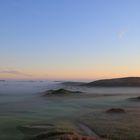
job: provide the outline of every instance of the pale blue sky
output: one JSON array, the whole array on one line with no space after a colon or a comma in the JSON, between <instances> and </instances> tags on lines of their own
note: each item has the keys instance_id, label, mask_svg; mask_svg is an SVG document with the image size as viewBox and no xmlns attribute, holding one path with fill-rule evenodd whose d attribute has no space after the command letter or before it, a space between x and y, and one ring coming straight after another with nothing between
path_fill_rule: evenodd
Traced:
<instances>
[{"instance_id":1,"label":"pale blue sky","mask_svg":"<svg viewBox=\"0 0 140 140\"><path fill-rule=\"evenodd\" d=\"M61 79L94 79L121 76L140 76L140 38L140 0L0 0L0 78L31 78L27 76L32 74L32 78Z\"/></svg>"}]
</instances>

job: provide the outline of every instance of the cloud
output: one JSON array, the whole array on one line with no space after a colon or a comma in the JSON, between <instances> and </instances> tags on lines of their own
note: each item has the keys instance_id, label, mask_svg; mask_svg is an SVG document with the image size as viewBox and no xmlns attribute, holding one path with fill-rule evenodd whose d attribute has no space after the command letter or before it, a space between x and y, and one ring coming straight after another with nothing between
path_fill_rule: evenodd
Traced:
<instances>
[{"instance_id":1,"label":"cloud","mask_svg":"<svg viewBox=\"0 0 140 140\"><path fill-rule=\"evenodd\" d=\"M7 74L16 75L28 77L32 77L32 75L21 72L17 70L5 69L7 70L0 70L0 73L3 74Z\"/></svg>"},{"instance_id":2,"label":"cloud","mask_svg":"<svg viewBox=\"0 0 140 140\"><path fill-rule=\"evenodd\" d=\"M118 34L118 38L120 39L124 39L122 38L126 35L127 31L125 30L120 31Z\"/></svg>"}]
</instances>

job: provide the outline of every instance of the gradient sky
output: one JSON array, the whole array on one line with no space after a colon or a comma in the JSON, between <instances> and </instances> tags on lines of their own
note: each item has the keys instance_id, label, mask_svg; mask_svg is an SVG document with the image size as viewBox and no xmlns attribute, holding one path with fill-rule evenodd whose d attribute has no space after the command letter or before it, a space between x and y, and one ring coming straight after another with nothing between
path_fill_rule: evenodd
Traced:
<instances>
[{"instance_id":1,"label":"gradient sky","mask_svg":"<svg viewBox=\"0 0 140 140\"><path fill-rule=\"evenodd\" d=\"M0 0L0 79L61 79L90 80L115 77L136 76L140 76L140 0Z\"/></svg>"}]
</instances>

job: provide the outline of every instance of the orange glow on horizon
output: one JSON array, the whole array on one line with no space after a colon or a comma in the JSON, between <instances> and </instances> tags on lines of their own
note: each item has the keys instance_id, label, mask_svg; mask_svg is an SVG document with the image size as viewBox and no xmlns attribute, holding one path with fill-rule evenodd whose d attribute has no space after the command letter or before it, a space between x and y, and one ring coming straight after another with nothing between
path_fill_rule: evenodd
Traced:
<instances>
[{"instance_id":1,"label":"orange glow on horizon","mask_svg":"<svg viewBox=\"0 0 140 140\"><path fill-rule=\"evenodd\" d=\"M106 79L110 78L127 77L132 77L134 76L139 77L140 75L140 71L138 70L133 71L129 70L128 69L126 73L126 70L120 71L119 69L118 71L114 70L110 70L110 71L106 69L106 70L104 69L103 71L87 70L74 70L66 71L62 70L52 71L48 71L48 74L46 74L46 72L40 70L38 71L25 71L24 73L30 74L31 76L18 75L14 74L0 74L0 79L18 80L89 80Z\"/></svg>"}]
</instances>

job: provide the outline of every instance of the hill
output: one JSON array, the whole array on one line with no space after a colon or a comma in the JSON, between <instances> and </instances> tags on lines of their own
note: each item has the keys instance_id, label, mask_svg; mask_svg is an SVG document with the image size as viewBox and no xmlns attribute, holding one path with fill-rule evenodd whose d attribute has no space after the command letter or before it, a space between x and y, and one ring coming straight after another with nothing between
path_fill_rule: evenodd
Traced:
<instances>
[{"instance_id":1,"label":"hill","mask_svg":"<svg viewBox=\"0 0 140 140\"><path fill-rule=\"evenodd\" d=\"M78 94L83 92L77 91L72 91L64 89L59 89L57 90L50 90L45 92L44 96L47 96L50 95L48 96L53 95L73 95L78 93Z\"/></svg>"},{"instance_id":2,"label":"hill","mask_svg":"<svg viewBox=\"0 0 140 140\"><path fill-rule=\"evenodd\" d=\"M126 78L121 78L107 79L99 80L84 84L82 85L84 86L99 87L140 87L140 77L124 77Z\"/></svg>"}]
</instances>

